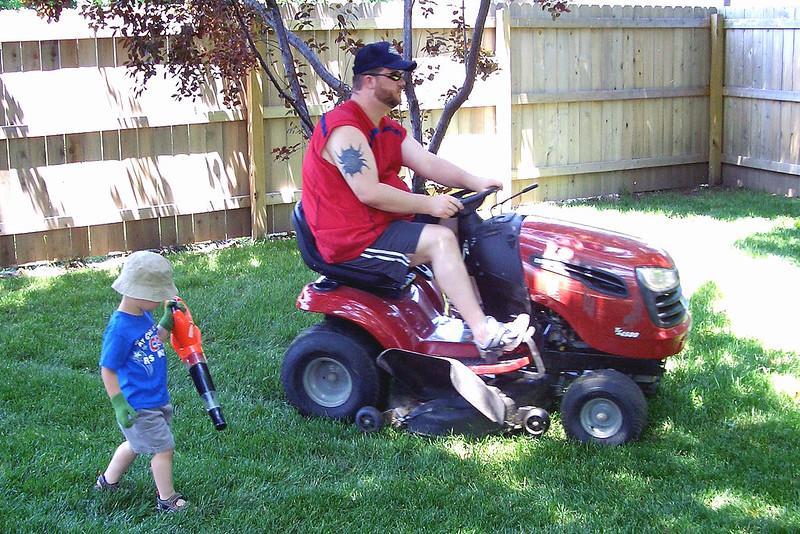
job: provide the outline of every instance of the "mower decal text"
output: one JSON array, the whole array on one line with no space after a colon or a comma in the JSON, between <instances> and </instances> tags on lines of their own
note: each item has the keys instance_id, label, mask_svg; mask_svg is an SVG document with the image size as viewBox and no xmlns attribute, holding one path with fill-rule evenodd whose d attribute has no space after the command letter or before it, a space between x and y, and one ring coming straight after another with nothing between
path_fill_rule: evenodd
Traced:
<instances>
[{"instance_id":1,"label":"mower decal text","mask_svg":"<svg viewBox=\"0 0 800 534\"><path fill-rule=\"evenodd\" d=\"M639 332L627 331L626 331L619 327L615 327L614 329L614 333L616 336L628 338L638 338L640 334Z\"/></svg>"}]
</instances>

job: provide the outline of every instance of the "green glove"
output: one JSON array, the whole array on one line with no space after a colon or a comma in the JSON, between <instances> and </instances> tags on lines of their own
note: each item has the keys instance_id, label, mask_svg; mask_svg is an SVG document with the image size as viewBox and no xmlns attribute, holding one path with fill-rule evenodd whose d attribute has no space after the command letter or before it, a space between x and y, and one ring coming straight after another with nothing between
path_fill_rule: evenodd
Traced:
<instances>
[{"instance_id":1,"label":"green glove","mask_svg":"<svg viewBox=\"0 0 800 534\"><path fill-rule=\"evenodd\" d=\"M171 332L174 326L173 309L176 307L182 311L186 311L186 307L182 301L168 300L165 306L164 313L158 324L168 332Z\"/></svg>"},{"instance_id":2,"label":"green glove","mask_svg":"<svg viewBox=\"0 0 800 534\"><path fill-rule=\"evenodd\" d=\"M136 412L128 402L121 392L111 398L111 403L115 413L116 420L118 424L125 428L130 428L136 418L137 414Z\"/></svg>"}]
</instances>

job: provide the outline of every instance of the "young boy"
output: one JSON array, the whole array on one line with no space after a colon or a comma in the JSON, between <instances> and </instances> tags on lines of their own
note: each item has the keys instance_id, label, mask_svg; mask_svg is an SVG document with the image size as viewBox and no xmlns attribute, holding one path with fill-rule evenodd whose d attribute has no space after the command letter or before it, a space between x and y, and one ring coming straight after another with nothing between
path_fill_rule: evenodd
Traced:
<instances>
[{"instance_id":1,"label":"young boy","mask_svg":"<svg viewBox=\"0 0 800 534\"><path fill-rule=\"evenodd\" d=\"M166 306L162 319L156 324L151 314L161 303L177 296L171 264L163 257L153 252L139 251L130 255L112 286L122 297L120 304L111 317L104 334L100 363L102 380L115 413L116 420L126 440L116 450L105 472L98 476L95 486L98 490L114 491L118 489L119 480L139 454L153 454L150 464L157 489L157 510L167 512L181 511L189 504L173 487L172 466L174 439L170 428L173 411L167 389L167 360L162 341L168 339L173 323L170 306Z\"/></svg>"}]
</instances>

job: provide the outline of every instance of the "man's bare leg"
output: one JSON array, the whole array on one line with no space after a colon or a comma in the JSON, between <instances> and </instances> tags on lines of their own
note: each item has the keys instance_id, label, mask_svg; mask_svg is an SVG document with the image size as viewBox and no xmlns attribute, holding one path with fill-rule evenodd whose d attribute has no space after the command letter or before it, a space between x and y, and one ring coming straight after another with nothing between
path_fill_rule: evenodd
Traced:
<instances>
[{"instance_id":1,"label":"man's bare leg","mask_svg":"<svg viewBox=\"0 0 800 534\"><path fill-rule=\"evenodd\" d=\"M481 308L474 288L463 261L456 236L448 227L432 224L426 224L422 232L415 252L411 257L412 265L418 265L422 263L430 263L437 283L457 309L470 328L474 337L478 342L483 343L487 337L485 315Z\"/></svg>"},{"instance_id":2,"label":"man's bare leg","mask_svg":"<svg viewBox=\"0 0 800 534\"><path fill-rule=\"evenodd\" d=\"M458 231L458 217L454 217L450 218L441 218L438 224L451 230L456 237L458 246L460 247L460 243ZM482 301L478 287L474 277L469 276L472 288L479 305L482 305ZM459 255L461 252L459 248Z\"/></svg>"}]
</instances>

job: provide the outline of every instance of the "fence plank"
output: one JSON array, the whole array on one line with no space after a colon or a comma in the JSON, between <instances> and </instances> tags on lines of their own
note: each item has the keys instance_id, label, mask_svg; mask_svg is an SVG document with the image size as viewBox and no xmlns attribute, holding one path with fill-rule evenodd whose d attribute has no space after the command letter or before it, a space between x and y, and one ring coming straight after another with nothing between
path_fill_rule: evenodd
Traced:
<instances>
[{"instance_id":1,"label":"fence plank","mask_svg":"<svg viewBox=\"0 0 800 534\"><path fill-rule=\"evenodd\" d=\"M99 38L96 40L97 56L97 65L104 68L113 67L116 65L114 38Z\"/></svg>"},{"instance_id":2,"label":"fence plank","mask_svg":"<svg viewBox=\"0 0 800 534\"><path fill-rule=\"evenodd\" d=\"M4 266L15 265L19 263L16 256L14 240L15 235L0 235L0 266Z\"/></svg>"},{"instance_id":3,"label":"fence plank","mask_svg":"<svg viewBox=\"0 0 800 534\"><path fill-rule=\"evenodd\" d=\"M46 165L51 166L60 165L66 163L66 140L64 135L56 135L54 136L48 136L45 138L46 144Z\"/></svg>"},{"instance_id":4,"label":"fence plank","mask_svg":"<svg viewBox=\"0 0 800 534\"><path fill-rule=\"evenodd\" d=\"M71 229L67 228L48 230L45 234L47 260L59 260L70 259L74 257L71 235Z\"/></svg>"},{"instance_id":5,"label":"fence plank","mask_svg":"<svg viewBox=\"0 0 800 534\"><path fill-rule=\"evenodd\" d=\"M270 206L270 222L269 229L270 233L288 232L292 229L290 221L291 210L292 206L280 204L276 205Z\"/></svg>"},{"instance_id":6,"label":"fence plank","mask_svg":"<svg viewBox=\"0 0 800 534\"><path fill-rule=\"evenodd\" d=\"M172 133L172 151L173 155L185 155L189 154L189 125L177 125L171 127Z\"/></svg>"},{"instance_id":7,"label":"fence plank","mask_svg":"<svg viewBox=\"0 0 800 534\"><path fill-rule=\"evenodd\" d=\"M200 242L225 239L225 211L216 211L218 212L200 213L194 215L194 241Z\"/></svg>"},{"instance_id":8,"label":"fence plank","mask_svg":"<svg viewBox=\"0 0 800 534\"><path fill-rule=\"evenodd\" d=\"M120 133L117 129L110 131L105 131L101 132L101 143L102 157L104 161L121 160Z\"/></svg>"},{"instance_id":9,"label":"fence plank","mask_svg":"<svg viewBox=\"0 0 800 534\"><path fill-rule=\"evenodd\" d=\"M79 65L78 39L66 39L64 40L58 41L59 45L59 52L60 68L77 68Z\"/></svg>"},{"instance_id":10,"label":"fence plank","mask_svg":"<svg viewBox=\"0 0 800 534\"><path fill-rule=\"evenodd\" d=\"M501 86L509 89L503 90L497 95L496 112L496 133L500 150L498 157L498 174L503 184L503 190L498 193L498 200L501 201L510 196L512 189L512 170L514 158L514 133L512 94L512 45L511 14L508 6L500 6L496 13L497 28L496 33L496 55L502 79Z\"/></svg>"},{"instance_id":11,"label":"fence plank","mask_svg":"<svg viewBox=\"0 0 800 534\"><path fill-rule=\"evenodd\" d=\"M178 245L189 244L195 242L195 238L193 216L191 213L186 215L179 215L176 217L177 239Z\"/></svg>"},{"instance_id":12,"label":"fence plank","mask_svg":"<svg viewBox=\"0 0 800 534\"><path fill-rule=\"evenodd\" d=\"M710 117L709 154L709 185L720 185L722 177L721 172L723 117L723 97L722 92L723 88L724 42L724 21L720 15L715 14L711 16L711 60L709 112Z\"/></svg>"},{"instance_id":13,"label":"fence plank","mask_svg":"<svg viewBox=\"0 0 800 534\"><path fill-rule=\"evenodd\" d=\"M737 98L757 100L768 100L782 102L795 102L800 103L800 91L770 90L764 89L733 87L728 87L724 89L724 95Z\"/></svg>"},{"instance_id":14,"label":"fence plank","mask_svg":"<svg viewBox=\"0 0 800 534\"><path fill-rule=\"evenodd\" d=\"M247 237L251 235L251 227L250 208L239 208L226 211L226 237L228 238Z\"/></svg>"},{"instance_id":15,"label":"fence plank","mask_svg":"<svg viewBox=\"0 0 800 534\"><path fill-rule=\"evenodd\" d=\"M20 42L3 42L2 48L0 52L2 56L2 72L7 73L18 72L22 70L22 62L21 58L22 52Z\"/></svg>"},{"instance_id":16,"label":"fence plank","mask_svg":"<svg viewBox=\"0 0 800 534\"><path fill-rule=\"evenodd\" d=\"M59 41L43 41L40 43L41 57L41 70L48 71L61 68L59 48Z\"/></svg>"},{"instance_id":17,"label":"fence plank","mask_svg":"<svg viewBox=\"0 0 800 534\"><path fill-rule=\"evenodd\" d=\"M617 100L639 100L673 98L681 98L697 96L707 96L709 91L708 86L686 86L682 87L657 87L626 89L596 90L585 91L541 92L517 93L512 96L513 104L535 104L581 102L601 102Z\"/></svg>"},{"instance_id":18,"label":"fence plank","mask_svg":"<svg viewBox=\"0 0 800 534\"><path fill-rule=\"evenodd\" d=\"M789 154L788 161L793 162L800 162L800 106L792 104L791 117L788 127L791 130L782 134L790 138L789 145ZM800 60L800 30L793 30L794 37L792 87L792 91L800 91L800 67L797 65ZM800 9L795 8L795 18L800 14Z\"/></svg>"},{"instance_id":19,"label":"fence plank","mask_svg":"<svg viewBox=\"0 0 800 534\"><path fill-rule=\"evenodd\" d=\"M782 73L779 90L791 90L792 76L794 67L792 63L792 58L794 43L794 38L793 31L784 31L782 34L783 41L781 62L782 62L781 74ZM783 162L787 161L790 156L791 131L786 128L790 125L792 110L792 105L785 102L779 102L780 110L780 121L781 127L779 133L778 161Z\"/></svg>"},{"instance_id":20,"label":"fence plank","mask_svg":"<svg viewBox=\"0 0 800 534\"><path fill-rule=\"evenodd\" d=\"M529 179L541 177L564 176L602 172L607 172L655 167L683 165L693 163L707 163L707 154L695 154L661 157L642 158L584 163L571 165L557 165L541 167L518 168L515 174L515 179Z\"/></svg>"},{"instance_id":21,"label":"fence plank","mask_svg":"<svg viewBox=\"0 0 800 534\"><path fill-rule=\"evenodd\" d=\"M675 60L673 43L674 39L675 29L664 30L662 38L662 45L664 50L662 72L662 85L665 90L670 89L674 89L674 66ZM661 148L659 154L665 156L672 154L673 138L673 101L664 99L661 103L662 105L661 113L662 119L662 137ZM669 8L669 12L665 16L674 15L674 8Z\"/></svg>"},{"instance_id":22,"label":"fence plank","mask_svg":"<svg viewBox=\"0 0 800 534\"><path fill-rule=\"evenodd\" d=\"M33 262L45 260L47 256L46 232L34 232L32 233L17 234L15 237L16 251L16 264L25 264Z\"/></svg>"},{"instance_id":23,"label":"fence plank","mask_svg":"<svg viewBox=\"0 0 800 534\"><path fill-rule=\"evenodd\" d=\"M753 60L753 30L745 29L743 35L743 57L742 76L740 81L740 85L748 88L752 86ZM739 127L740 135L740 145L737 151L740 154L747 155L751 154L750 138L751 112L751 102L740 102L741 112Z\"/></svg>"},{"instance_id":24,"label":"fence plank","mask_svg":"<svg viewBox=\"0 0 800 534\"><path fill-rule=\"evenodd\" d=\"M512 21L512 28L583 28L590 27L616 29L665 28L705 28L709 26L708 18L685 18L681 17L675 18L633 18L633 11L624 11L621 18L602 18L598 19L590 18L563 16L554 21L548 17L544 18L533 17L527 18L518 18Z\"/></svg>"},{"instance_id":25,"label":"fence plank","mask_svg":"<svg viewBox=\"0 0 800 534\"><path fill-rule=\"evenodd\" d=\"M771 29L785 29L789 30L800 29L800 21L795 18L782 19L756 18L740 18L738 19L732 19L729 26L732 28L743 29L754 29L758 30Z\"/></svg>"},{"instance_id":26,"label":"fence plank","mask_svg":"<svg viewBox=\"0 0 800 534\"><path fill-rule=\"evenodd\" d=\"M750 168L736 164L727 164L723 166L723 176L725 185L733 187L743 188L794 197L800 196L800 177L795 175L781 174L777 174L774 172Z\"/></svg>"},{"instance_id":27,"label":"fence plank","mask_svg":"<svg viewBox=\"0 0 800 534\"><path fill-rule=\"evenodd\" d=\"M94 256L101 256L109 254L111 252L122 252L126 250L125 241L125 230L124 223L117 223L89 226L89 236L90 254Z\"/></svg>"},{"instance_id":28,"label":"fence plank","mask_svg":"<svg viewBox=\"0 0 800 534\"><path fill-rule=\"evenodd\" d=\"M0 172L4 171L8 171L10 167L9 160L9 142L6 140L0 140Z\"/></svg>"},{"instance_id":29,"label":"fence plank","mask_svg":"<svg viewBox=\"0 0 800 534\"><path fill-rule=\"evenodd\" d=\"M765 149L761 143L761 133L763 129L763 123L765 107L763 102L758 100L754 100L750 102L750 126L749 135L750 156L760 158ZM753 36L752 57L752 77L749 87L764 90L763 75L763 51L765 35L765 31L757 29L752 32Z\"/></svg>"},{"instance_id":30,"label":"fence plank","mask_svg":"<svg viewBox=\"0 0 800 534\"><path fill-rule=\"evenodd\" d=\"M41 70L42 66L41 61L40 44L37 40L33 42L23 42L22 47L21 60L23 72Z\"/></svg>"},{"instance_id":31,"label":"fence plank","mask_svg":"<svg viewBox=\"0 0 800 534\"><path fill-rule=\"evenodd\" d=\"M97 39L77 39L78 67L93 67L98 66L98 62Z\"/></svg>"},{"instance_id":32,"label":"fence plank","mask_svg":"<svg viewBox=\"0 0 800 534\"><path fill-rule=\"evenodd\" d=\"M165 247L176 246L178 243L177 217L173 215L174 216L159 217L158 221L160 238L160 246Z\"/></svg>"},{"instance_id":33,"label":"fence plank","mask_svg":"<svg viewBox=\"0 0 800 534\"><path fill-rule=\"evenodd\" d=\"M151 219L131 220L125 221L125 228L126 240L125 244L126 250L132 251L145 249L158 248L160 245L159 226L159 222L157 218L149 218Z\"/></svg>"},{"instance_id":34,"label":"fence plank","mask_svg":"<svg viewBox=\"0 0 800 534\"><path fill-rule=\"evenodd\" d=\"M72 258L84 258L90 255L89 232L89 227L81 227L79 228L70 228L70 249L65 257Z\"/></svg>"}]
</instances>

